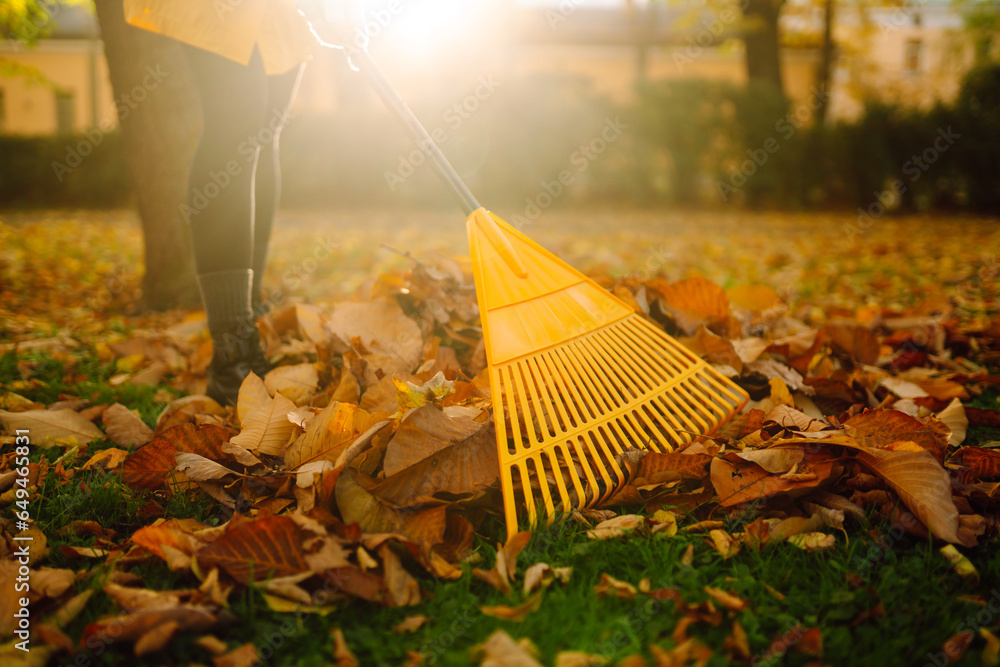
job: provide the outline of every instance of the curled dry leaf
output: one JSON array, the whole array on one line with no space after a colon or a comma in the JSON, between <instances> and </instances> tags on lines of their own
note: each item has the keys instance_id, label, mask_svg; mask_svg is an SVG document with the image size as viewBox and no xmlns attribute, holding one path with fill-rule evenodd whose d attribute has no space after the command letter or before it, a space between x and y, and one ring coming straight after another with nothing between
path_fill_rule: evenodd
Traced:
<instances>
[{"instance_id":1,"label":"curled dry leaf","mask_svg":"<svg viewBox=\"0 0 1000 667\"><path fill-rule=\"evenodd\" d=\"M637 588L633 585L615 578L603 572L599 583L594 586L594 590L598 597L603 597L607 596L628 599L635 597L638 592Z\"/></svg>"},{"instance_id":2,"label":"curled dry leaf","mask_svg":"<svg viewBox=\"0 0 1000 667\"><path fill-rule=\"evenodd\" d=\"M414 615L408 617L393 627L393 632L397 634L410 633L414 632L430 620L429 618L423 615Z\"/></svg>"},{"instance_id":3,"label":"curled dry leaf","mask_svg":"<svg viewBox=\"0 0 1000 667\"><path fill-rule=\"evenodd\" d=\"M741 611L747 607L746 601L733 594L718 588L705 585L704 590L714 601L723 607L737 612Z\"/></svg>"},{"instance_id":4,"label":"curled dry leaf","mask_svg":"<svg viewBox=\"0 0 1000 667\"><path fill-rule=\"evenodd\" d=\"M483 614L497 618L518 622L523 621L531 613L540 607L542 599L542 592L540 589L528 597L522 604L515 606L497 605L499 606L481 606L480 610Z\"/></svg>"},{"instance_id":5,"label":"curled dry leaf","mask_svg":"<svg viewBox=\"0 0 1000 667\"><path fill-rule=\"evenodd\" d=\"M825 551L834 549L837 544L833 535L820 532L806 532L794 535L788 538L788 542L808 552Z\"/></svg>"},{"instance_id":6,"label":"curled dry leaf","mask_svg":"<svg viewBox=\"0 0 1000 667\"><path fill-rule=\"evenodd\" d=\"M980 577L978 572L975 567L969 559L958 551L953 545L945 545L940 551L952 566L955 571L969 587L977 587L980 582Z\"/></svg>"},{"instance_id":7,"label":"curled dry leaf","mask_svg":"<svg viewBox=\"0 0 1000 667\"><path fill-rule=\"evenodd\" d=\"M288 414L295 409L295 404L288 398L281 394L277 394L266 402L246 415L243 421L243 429L238 435L231 438L231 443L245 448L254 453L276 456L282 455L288 446L296 425L288 419Z\"/></svg>"},{"instance_id":8,"label":"curled dry leaf","mask_svg":"<svg viewBox=\"0 0 1000 667\"><path fill-rule=\"evenodd\" d=\"M115 403L102 413L102 419L108 439L118 446L128 448L145 445L153 438L154 432L142 420L137 411L131 410L119 403Z\"/></svg>"},{"instance_id":9,"label":"curled dry leaf","mask_svg":"<svg viewBox=\"0 0 1000 667\"><path fill-rule=\"evenodd\" d=\"M557 580L564 584L568 582L572 574L572 567L559 567L553 568L549 564L540 562L532 565L525 571L524 576L523 593L527 595L535 591L548 587L552 582Z\"/></svg>"},{"instance_id":10,"label":"curled dry leaf","mask_svg":"<svg viewBox=\"0 0 1000 667\"><path fill-rule=\"evenodd\" d=\"M235 475L240 474L200 455L188 452L178 452L175 456L177 471L183 474L192 481L203 481L223 478L229 475Z\"/></svg>"},{"instance_id":11,"label":"curled dry leaf","mask_svg":"<svg viewBox=\"0 0 1000 667\"><path fill-rule=\"evenodd\" d=\"M601 540L624 536L627 533L645 525L644 519L637 515L632 514L615 517L601 522L592 530L587 532L587 538L594 540Z\"/></svg>"}]
</instances>

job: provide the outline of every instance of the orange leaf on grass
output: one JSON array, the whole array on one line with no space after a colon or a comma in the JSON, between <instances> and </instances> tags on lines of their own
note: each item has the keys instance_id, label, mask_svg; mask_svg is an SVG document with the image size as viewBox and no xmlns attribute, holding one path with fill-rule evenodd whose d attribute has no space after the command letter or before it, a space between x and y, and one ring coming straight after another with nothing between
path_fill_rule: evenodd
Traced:
<instances>
[{"instance_id":1,"label":"orange leaf on grass","mask_svg":"<svg viewBox=\"0 0 1000 667\"><path fill-rule=\"evenodd\" d=\"M486 615L505 620L520 622L524 620L531 612L535 611L540 607L542 599L542 591L537 591L526 599L522 604L513 607L504 605L492 606L481 606L480 611Z\"/></svg>"},{"instance_id":2,"label":"orange leaf on grass","mask_svg":"<svg viewBox=\"0 0 1000 667\"><path fill-rule=\"evenodd\" d=\"M280 577L310 571L303 545L304 540L311 535L304 531L291 518L284 516L273 516L251 521L242 522L196 553L199 563L206 565L217 565L241 583L273 577Z\"/></svg>"},{"instance_id":3,"label":"orange leaf on grass","mask_svg":"<svg viewBox=\"0 0 1000 667\"><path fill-rule=\"evenodd\" d=\"M175 455L179 452L190 452L215 461L225 461L228 457L222 450L222 444L229 440L230 432L224 428L208 424L197 426L190 424L182 424L164 431L131 455L123 464L123 480L131 487L152 490L159 488L174 469L176 464Z\"/></svg>"}]
</instances>

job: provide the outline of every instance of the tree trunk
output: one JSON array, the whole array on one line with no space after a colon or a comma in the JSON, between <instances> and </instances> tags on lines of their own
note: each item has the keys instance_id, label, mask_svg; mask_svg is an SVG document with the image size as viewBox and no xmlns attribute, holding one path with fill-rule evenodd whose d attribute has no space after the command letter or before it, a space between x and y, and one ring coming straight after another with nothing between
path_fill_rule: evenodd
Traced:
<instances>
[{"instance_id":1,"label":"tree trunk","mask_svg":"<svg viewBox=\"0 0 1000 667\"><path fill-rule=\"evenodd\" d=\"M186 202L189 165L197 140L200 123L200 108L180 45L172 40L125 24L122 0L95 0L96 8L121 127L125 158L134 179L144 240L145 273L143 279L143 306L157 310L193 306L199 303L189 229L180 212L180 205Z\"/></svg>"},{"instance_id":2,"label":"tree trunk","mask_svg":"<svg viewBox=\"0 0 1000 667\"><path fill-rule=\"evenodd\" d=\"M747 0L743 10L744 21L743 36L746 52L746 65L748 81L763 81L771 84L778 92L783 92L782 78L780 69L778 19L785 0Z\"/></svg>"}]
</instances>

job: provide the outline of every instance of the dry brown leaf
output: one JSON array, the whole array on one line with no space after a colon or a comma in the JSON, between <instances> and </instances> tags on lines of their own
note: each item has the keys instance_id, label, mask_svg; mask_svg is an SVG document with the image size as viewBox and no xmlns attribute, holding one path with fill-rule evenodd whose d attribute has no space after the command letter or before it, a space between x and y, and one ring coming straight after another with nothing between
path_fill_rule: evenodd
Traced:
<instances>
[{"instance_id":1,"label":"dry brown leaf","mask_svg":"<svg viewBox=\"0 0 1000 667\"><path fill-rule=\"evenodd\" d=\"M336 628L331 631L334 642L333 656L336 661L336 667L358 667L359 663L357 659L351 651L347 644L341 629Z\"/></svg>"},{"instance_id":2,"label":"dry brown leaf","mask_svg":"<svg viewBox=\"0 0 1000 667\"><path fill-rule=\"evenodd\" d=\"M631 531L644 526L646 521L640 516L632 514L615 517L601 522L592 530L587 532L587 538L594 540L600 540L620 537Z\"/></svg>"},{"instance_id":3,"label":"dry brown leaf","mask_svg":"<svg viewBox=\"0 0 1000 667\"><path fill-rule=\"evenodd\" d=\"M733 611L737 612L741 611L747 607L746 601L733 594L718 588L705 585L704 590L715 602L724 607Z\"/></svg>"},{"instance_id":4,"label":"dry brown leaf","mask_svg":"<svg viewBox=\"0 0 1000 667\"><path fill-rule=\"evenodd\" d=\"M332 396L333 401L355 404L358 404L361 396L361 389L357 379L351 371L349 367L349 363L345 361L342 369L338 385Z\"/></svg>"},{"instance_id":5,"label":"dry brown leaf","mask_svg":"<svg viewBox=\"0 0 1000 667\"><path fill-rule=\"evenodd\" d=\"M723 557L723 559L728 559L735 555L739 552L741 546L740 542L734 540L729 534L724 531L716 529L709 532L710 543Z\"/></svg>"},{"instance_id":6,"label":"dry brown leaf","mask_svg":"<svg viewBox=\"0 0 1000 667\"><path fill-rule=\"evenodd\" d=\"M177 471L184 474L187 478L193 481L203 481L223 478L229 475L238 475L236 472L200 455L188 452L178 452L175 457Z\"/></svg>"},{"instance_id":7,"label":"dry brown leaf","mask_svg":"<svg viewBox=\"0 0 1000 667\"><path fill-rule=\"evenodd\" d=\"M248 413L243 421L243 429L238 435L231 438L230 442L245 448L254 453L276 456L282 455L287 447L295 426L288 418L288 414L295 409L295 403L280 393L259 407Z\"/></svg>"},{"instance_id":8,"label":"dry brown leaf","mask_svg":"<svg viewBox=\"0 0 1000 667\"><path fill-rule=\"evenodd\" d=\"M67 409L57 410L31 410L20 412L10 412L0 409L0 420L12 435L17 430L29 430L33 444L44 445L55 439L67 440L72 439L79 444L86 444L105 436L98 427L75 411Z\"/></svg>"},{"instance_id":9,"label":"dry brown leaf","mask_svg":"<svg viewBox=\"0 0 1000 667\"><path fill-rule=\"evenodd\" d=\"M251 371L241 384L237 399L237 414L241 427L246 427L245 420L247 415L270 402L271 396L261 378Z\"/></svg>"},{"instance_id":10,"label":"dry brown leaf","mask_svg":"<svg viewBox=\"0 0 1000 667\"><path fill-rule=\"evenodd\" d=\"M87 470L99 468L107 470L113 470L122 465L129 455L128 451L117 448L108 448L98 452L87 461L81 468Z\"/></svg>"},{"instance_id":11,"label":"dry brown leaf","mask_svg":"<svg viewBox=\"0 0 1000 667\"><path fill-rule=\"evenodd\" d=\"M483 425L469 418L454 418L446 416L441 409L434 405L424 405L408 412L387 446L383 466L387 476L391 476L419 462L445 448L465 440L481 429Z\"/></svg>"},{"instance_id":12,"label":"dry brown leaf","mask_svg":"<svg viewBox=\"0 0 1000 667\"><path fill-rule=\"evenodd\" d=\"M408 617L396 625L392 628L393 632L397 634L410 633L414 632L430 620L429 618L423 615L414 615Z\"/></svg>"},{"instance_id":13,"label":"dry brown leaf","mask_svg":"<svg viewBox=\"0 0 1000 667\"><path fill-rule=\"evenodd\" d=\"M844 432L856 440L859 445L868 448L883 449L898 441L914 442L932 453L937 460L942 461L948 445L948 434L942 429L937 429L897 410L868 410L844 423Z\"/></svg>"},{"instance_id":14,"label":"dry brown leaf","mask_svg":"<svg viewBox=\"0 0 1000 667\"><path fill-rule=\"evenodd\" d=\"M303 540L310 536L290 518L285 516L274 516L242 522L230 529L195 554L200 565L216 565L242 584L272 576L279 577L291 575L311 570L303 549Z\"/></svg>"},{"instance_id":15,"label":"dry brown leaf","mask_svg":"<svg viewBox=\"0 0 1000 667\"><path fill-rule=\"evenodd\" d=\"M555 663L555 667L598 667L609 664L609 660L605 656L585 653L578 651L560 651L556 656Z\"/></svg>"},{"instance_id":16,"label":"dry brown leaf","mask_svg":"<svg viewBox=\"0 0 1000 667\"><path fill-rule=\"evenodd\" d=\"M404 363L407 371L411 371L419 365L423 346L423 340L418 325L411 318L407 317L394 299L383 299L368 303L342 303L335 305L329 321L329 328L332 333L347 342L358 337L364 346L371 352L397 358Z\"/></svg>"},{"instance_id":17,"label":"dry brown leaf","mask_svg":"<svg viewBox=\"0 0 1000 667\"><path fill-rule=\"evenodd\" d=\"M182 424L159 433L154 439L133 453L123 464L123 480L132 487L152 490L160 487L173 471L176 464L175 456L177 452L191 452L216 461L224 460L228 458L221 449L222 444L230 439L230 434L227 429L213 425L196 426L192 424Z\"/></svg>"},{"instance_id":18,"label":"dry brown leaf","mask_svg":"<svg viewBox=\"0 0 1000 667\"><path fill-rule=\"evenodd\" d=\"M696 331L699 326L724 320L728 316L729 308L728 297L723 289L709 280L700 277L696 277L671 283L661 280L652 281L649 285L659 293L664 310L671 315L680 327L690 335Z\"/></svg>"},{"instance_id":19,"label":"dry brown leaf","mask_svg":"<svg viewBox=\"0 0 1000 667\"><path fill-rule=\"evenodd\" d=\"M118 446L128 448L145 445L153 438L154 432L144 423L136 410L131 410L119 403L115 403L106 409L102 414L102 419L108 439Z\"/></svg>"},{"instance_id":20,"label":"dry brown leaf","mask_svg":"<svg viewBox=\"0 0 1000 667\"><path fill-rule=\"evenodd\" d=\"M805 532L789 537L787 541L792 544L808 552L825 551L834 549L836 545L834 535L820 532Z\"/></svg>"},{"instance_id":21,"label":"dry brown leaf","mask_svg":"<svg viewBox=\"0 0 1000 667\"><path fill-rule=\"evenodd\" d=\"M615 578L602 572L600 582L593 587L598 597L610 596L625 599L630 599L635 597L638 592L637 588L633 585Z\"/></svg>"},{"instance_id":22,"label":"dry brown leaf","mask_svg":"<svg viewBox=\"0 0 1000 667\"><path fill-rule=\"evenodd\" d=\"M956 447L960 445L964 442L967 432L968 426L968 420L964 407L959 398L954 398L949 405L935 415L939 420L947 426L951 433L948 442L948 447Z\"/></svg>"},{"instance_id":23,"label":"dry brown leaf","mask_svg":"<svg viewBox=\"0 0 1000 667\"><path fill-rule=\"evenodd\" d=\"M361 435L375 424L375 418L370 414L356 405L332 402L309 422L305 433L284 452L286 466L290 469L294 469L306 463L322 460L336 462L339 456Z\"/></svg>"},{"instance_id":24,"label":"dry brown leaf","mask_svg":"<svg viewBox=\"0 0 1000 667\"><path fill-rule=\"evenodd\" d=\"M868 327L851 323L830 323L824 327L823 332L836 350L846 354L852 359L861 364L872 365L876 363L879 357L880 345L877 337Z\"/></svg>"},{"instance_id":25,"label":"dry brown leaf","mask_svg":"<svg viewBox=\"0 0 1000 667\"><path fill-rule=\"evenodd\" d=\"M221 655L213 656L213 663L215 667L250 667L260 664L260 658L256 646L252 643L247 643L239 647Z\"/></svg>"},{"instance_id":26,"label":"dry brown leaf","mask_svg":"<svg viewBox=\"0 0 1000 667\"><path fill-rule=\"evenodd\" d=\"M492 606L481 606L480 610L483 614L497 618L518 622L523 621L531 612L535 611L540 607L542 599L542 591L537 591L526 599L522 604L513 607L504 605Z\"/></svg>"},{"instance_id":27,"label":"dry brown leaf","mask_svg":"<svg viewBox=\"0 0 1000 667\"><path fill-rule=\"evenodd\" d=\"M497 630L484 642L476 646L472 651L482 667L544 667L538 660L538 650L529 639L524 638L516 642L504 630Z\"/></svg>"},{"instance_id":28,"label":"dry brown leaf","mask_svg":"<svg viewBox=\"0 0 1000 667\"><path fill-rule=\"evenodd\" d=\"M316 365L309 363L287 366L280 366L268 372L264 379L264 383L268 392L276 398L279 393L283 395L296 405L300 406L307 404L317 390L319 379Z\"/></svg>"},{"instance_id":29,"label":"dry brown leaf","mask_svg":"<svg viewBox=\"0 0 1000 667\"><path fill-rule=\"evenodd\" d=\"M447 432L440 435L425 432L422 437L412 431L404 438L415 457L432 448L434 452L392 474L385 465L387 478L377 486L374 492L385 500L404 507L432 500L436 494L448 494L448 497L476 496L499 480L499 464L496 454L495 432L492 421L484 425L469 421L477 428L468 437L448 443L443 440L452 436ZM400 448L398 431L388 445L385 461L389 461L389 453L395 448ZM433 404L424 407L437 411ZM406 427L407 419L399 431ZM435 449L440 444L444 444L443 448Z\"/></svg>"}]
</instances>

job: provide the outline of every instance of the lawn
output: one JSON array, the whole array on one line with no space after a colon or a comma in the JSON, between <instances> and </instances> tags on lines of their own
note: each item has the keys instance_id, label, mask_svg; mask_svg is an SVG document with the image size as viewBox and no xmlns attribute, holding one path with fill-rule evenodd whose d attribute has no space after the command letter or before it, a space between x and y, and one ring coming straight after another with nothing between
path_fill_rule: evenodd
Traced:
<instances>
[{"instance_id":1,"label":"lawn","mask_svg":"<svg viewBox=\"0 0 1000 667\"><path fill-rule=\"evenodd\" d=\"M284 369L247 388L236 411L184 397L201 393L210 350L200 314L137 312L140 239L131 212L0 213L0 409L6 427L0 457L4 642L13 629L16 535L33 536L30 654L3 646L4 664L139 664L292 665L661 665L688 664L968 665L1000 663L1000 561L996 482L1000 474L1000 229L994 220L889 217L862 224L854 216L610 211L546 212L523 231L602 283L749 391L749 408L713 439L700 439L680 454L648 454L629 469L629 478L608 506L559 518L508 540L495 479L454 463L495 445L472 434L491 427L463 226L455 215L394 211L283 214L279 219L266 286L281 295L263 326L270 356ZM32 441L26 497L18 498L17 424L28 418L36 435L59 408L58 430ZM455 466L442 481L422 468L434 456ZM35 528L20 534L14 524L17 511L28 511ZM278 415L257 431L248 416L257 411ZM463 434L441 439L443 424Z\"/></svg>"}]
</instances>

